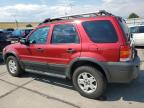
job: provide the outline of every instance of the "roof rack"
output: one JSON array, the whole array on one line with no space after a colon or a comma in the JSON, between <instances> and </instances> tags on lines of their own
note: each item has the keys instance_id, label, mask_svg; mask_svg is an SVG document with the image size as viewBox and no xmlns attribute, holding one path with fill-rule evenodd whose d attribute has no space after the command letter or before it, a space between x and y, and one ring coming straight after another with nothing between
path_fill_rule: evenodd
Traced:
<instances>
[{"instance_id":1,"label":"roof rack","mask_svg":"<svg viewBox=\"0 0 144 108\"><path fill-rule=\"evenodd\" d=\"M70 19L83 18L93 17L102 16L114 16L114 15L104 10L99 10L98 12L90 13L80 14L68 16L56 18L50 19L51 18L46 19L41 23L39 24L47 23L55 21L63 20Z\"/></svg>"},{"instance_id":2,"label":"roof rack","mask_svg":"<svg viewBox=\"0 0 144 108\"><path fill-rule=\"evenodd\" d=\"M92 17L101 16L112 16L112 14L104 10L100 10L100 11L92 13L88 13L75 15L70 16L60 17L60 19L69 19L82 18Z\"/></svg>"}]
</instances>

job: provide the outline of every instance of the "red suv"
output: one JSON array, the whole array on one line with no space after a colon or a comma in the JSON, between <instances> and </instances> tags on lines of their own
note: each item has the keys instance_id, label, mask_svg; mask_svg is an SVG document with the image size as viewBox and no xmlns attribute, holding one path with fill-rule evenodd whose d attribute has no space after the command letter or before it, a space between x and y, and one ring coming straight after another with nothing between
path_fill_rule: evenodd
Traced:
<instances>
[{"instance_id":1,"label":"red suv","mask_svg":"<svg viewBox=\"0 0 144 108\"><path fill-rule=\"evenodd\" d=\"M124 20L121 17L115 16L105 11L99 11L101 12L94 13L84 14L58 18L54 19L50 19L46 22L40 25L28 35L25 39L21 39L19 43L13 44L8 46L3 49L3 57L6 63L8 71L11 75L16 77L27 71L32 72L49 75L57 77L72 79L74 86L79 93L84 96L90 98L96 98L102 95L103 92L106 87L107 83L127 83L131 81L137 77L139 72L140 60L135 49L134 48L132 43L130 40L130 35L127 27Z\"/></svg>"}]
</instances>

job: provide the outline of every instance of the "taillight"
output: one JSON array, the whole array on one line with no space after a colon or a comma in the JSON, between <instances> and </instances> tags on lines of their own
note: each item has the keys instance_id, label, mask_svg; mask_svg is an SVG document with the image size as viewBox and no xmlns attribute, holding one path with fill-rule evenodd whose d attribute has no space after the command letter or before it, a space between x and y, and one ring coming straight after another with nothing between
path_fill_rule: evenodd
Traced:
<instances>
[{"instance_id":1,"label":"taillight","mask_svg":"<svg viewBox=\"0 0 144 108\"><path fill-rule=\"evenodd\" d=\"M131 48L128 46L121 46L120 49L120 61L127 61L131 60Z\"/></svg>"}]
</instances>

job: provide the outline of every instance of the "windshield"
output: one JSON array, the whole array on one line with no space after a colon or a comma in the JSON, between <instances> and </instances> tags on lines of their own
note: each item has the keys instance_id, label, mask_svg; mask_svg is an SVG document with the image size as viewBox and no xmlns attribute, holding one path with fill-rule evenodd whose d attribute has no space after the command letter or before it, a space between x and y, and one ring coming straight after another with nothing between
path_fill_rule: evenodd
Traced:
<instances>
[{"instance_id":1,"label":"windshield","mask_svg":"<svg viewBox=\"0 0 144 108\"><path fill-rule=\"evenodd\" d=\"M134 27L130 27L130 32L133 33L144 33L144 26L136 26Z\"/></svg>"}]
</instances>

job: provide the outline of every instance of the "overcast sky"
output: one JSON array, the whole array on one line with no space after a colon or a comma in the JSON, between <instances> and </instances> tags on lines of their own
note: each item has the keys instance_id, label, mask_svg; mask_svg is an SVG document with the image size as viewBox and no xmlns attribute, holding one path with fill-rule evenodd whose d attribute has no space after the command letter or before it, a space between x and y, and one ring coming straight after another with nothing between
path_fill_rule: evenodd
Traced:
<instances>
[{"instance_id":1,"label":"overcast sky","mask_svg":"<svg viewBox=\"0 0 144 108\"><path fill-rule=\"evenodd\" d=\"M121 16L125 18L127 18L130 13L133 12L137 13L139 16L144 17L144 0L0 0L0 22L13 22L16 18L18 21L25 22L33 22L38 21L36 22L42 21L46 18L56 17L63 16L66 14L70 15L73 14L92 12L99 10L106 10L113 13L113 14Z\"/></svg>"}]
</instances>

